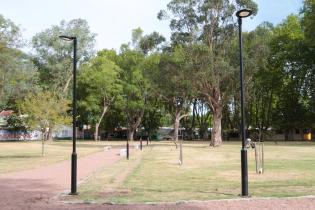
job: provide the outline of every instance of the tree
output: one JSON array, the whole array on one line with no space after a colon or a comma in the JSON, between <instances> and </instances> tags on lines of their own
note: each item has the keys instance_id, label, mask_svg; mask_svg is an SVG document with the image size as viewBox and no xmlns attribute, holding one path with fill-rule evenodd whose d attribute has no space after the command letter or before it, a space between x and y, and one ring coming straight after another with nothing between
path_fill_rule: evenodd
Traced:
<instances>
[{"instance_id":1,"label":"tree","mask_svg":"<svg viewBox=\"0 0 315 210\"><path fill-rule=\"evenodd\" d=\"M151 84L156 96L163 102L166 110L172 115L173 119L174 132L173 135L173 140L177 149L178 136L180 121L189 114L191 96L192 92L191 84L188 77L185 72L185 62L182 49L179 47L174 49L174 51L166 51L161 54L154 54L149 57L148 62L150 67L146 69L146 75L150 78ZM183 160L182 141L180 141L180 154L179 163L182 164Z\"/></svg>"},{"instance_id":2,"label":"tree","mask_svg":"<svg viewBox=\"0 0 315 210\"><path fill-rule=\"evenodd\" d=\"M293 135L294 129L302 129L307 127L311 127L312 122L310 104L312 103L309 84L307 81L310 74L310 69L308 63L306 62L305 51L307 51L307 47L305 44L305 39L300 20L298 16L290 15L283 23L275 27L272 39L271 46L272 57L271 61L273 68L277 69L280 73L279 88L276 93L277 98L276 101L276 107L274 115L274 126L285 131L285 136L286 140L293 140Z\"/></svg>"},{"instance_id":3,"label":"tree","mask_svg":"<svg viewBox=\"0 0 315 210\"><path fill-rule=\"evenodd\" d=\"M28 129L40 129L44 135L43 134L42 141L42 155L45 155L44 149L44 145L45 141L49 139L49 129L55 125L60 124L70 124L71 120L67 113L69 109L69 101L60 97L53 93L48 91L41 91L43 92L33 93L29 94L24 100L18 103L18 107L21 113L26 116L25 119L27 126L28 124Z\"/></svg>"},{"instance_id":4,"label":"tree","mask_svg":"<svg viewBox=\"0 0 315 210\"><path fill-rule=\"evenodd\" d=\"M141 123L144 114L147 95L148 82L143 76L143 71L142 64L145 58L143 53L138 51L125 48L118 56L117 62L118 66L122 69L121 76L122 85L123 89L124 105L124 111L126 115L126 121L128 133L128 140L134 140L134 133Z\"/></svg>"},{"instance_id":5,"label":"tree","mask_svg":"<svg viewBox=\"0 0 315 210\"><path fill-rule=\"evenodd\" d=\"M302 19L302 25L304 29L305 35L306 40L308 44L309 45L314 47L315 43L314 33L315 29L315 1L313 0L305 0L304 3L302 11L303 18Z\"/></svg>"},{"instance_id":6,"label":"tree","mask_svg":"<svg viewBox=\"0 0 315 210\"><path fill-rule=\"evenodd\" d=\"M39 33L34 36L32 42L35 53L33 57L34 63L38 68L40 75L41 86L45 89L47 89L66 98L69 97L68 88L71 83L72 77L72 64L73 44L67 43L59 38L60 35L76 36L78 41L77 54L77 60L79 65L89 60L94 53L95 34L91 33L87 21L80 19L75 19L68 22L62 21L59 25L55 25Z\"/></svg>"},{"instance_id":7,"label":"tree","mask_svg":"<svg viewBox=\"0 0 315 210\"><path fill-rule=\"evenodd\" d=\"M94 137L97 141L99 134L99 127L104 117L108 110L119 97L121 97L121 85L119 79L120 70L118 66L112 61L107 58L108 51L105 50L98 52L98 55L87 63L83 65L78 79L78 89L79 109L82 115L86 115L91 116L89 120L90 122L95 124L95 133Z\"/></svg>"},{"instance_id":8,"label":"tree","mask_svg":"<svg viewBox=\"0 0 315 210\"><path fill-rule=\"evenodd\" d=\"M257 11L257 5L251 0L239 0L235 1L221 0L204 0L198 1L188 0L171 0L167 7L171 14L170 28L173 32L172 39L175 44L183 44L193 49L188 54L187 58L190 58L191 68L191 75L194 75L194 83L199 90L206 98L212 112L213 126L211 136L211 146L218 146L222 143L221 128L222 110L224 102L226 99L224 87L225 80L230 73L231 69L226 53L229 47L231 40L234 35L235 25L233 17L237 9L241 7L246 7L252 9L255 15ZM166 17L166 12L162 11L157 15L161 19ZM199 57L193 55L203 55ZM201 46L196 47L197 44Z\"/></svg>"},{"instance_id":9,"label":"tree","mask_svg":"<svg viewBox=\"0 0 315 210\"><path fill-rule=\"evenodd\" d=\"M137 28L132 31L132 43L124 44L121 47L120 53L116 55L113 51L107 55L109 59L113 61L121 69L119 77L122 87L122 92L123 103L118 106L116 111L122 109L125 114L125 122L127 129L129 140L133 140L135 132L141 124L143 117L149 113L155 113L156 109L155 104L150 91L152 90L149 79L144 76L145 69L148 68L147 61L147 54L152 53L157 50L159 45L163 42L164 38L162 36L155 32L149 35L143 36L143 32L141 28ZM149 130L154 129L155 125L151 124L146 121L145 124L145 129Z\"/></svg>"},{"instance_id":10,"label":"tree","mask_svg":"<svg viewBox=\"0 0 315 210\"><path fill-rule=\"evenodd\" d=\"M38 74L36 69L32 64L29 56L22 52L17 48L23 46L23 41L21 37L20 29L11 21L7 19L0 15L0 82L0 108L9 108L14 109L15 103L16 100L22 98L27 94L37 89L38 78Z\"/></svg>"},{"instance_id":11,"label":"tree","mask_svg":"<svg viewBox=\"0 0 315 210\"><path fill-rule=\"evenodd\" d=\"M305 37L305 47L303 50L303 58L304 64L308 66L307 68L308 70L307 75L305 79L305 82L308 88L309 102L309 112L312 114L309 117L314 119L315 115L315 82L314 84L315 78L315 69L314 52L315 40L314 36L315 24L315 1L313 0L305 0L304 2L304 6L302 10L302 30L304 31ZM312 127L315 128L315 123L314 121Z\"/></svg>"},{"instance_id":12,"label":"tree","mask_svg":"<svg viewBox=\"0 0 315 210\"><path fill-rule=\"evenodd\" d=\"M246 114L248 127L251 126L255 129L258 129L258 139L262 140L267 130L272 125L272 113L274 112L275 104L275 95L277 87L279 87L279 80L280 78L279 71L271 66L269 62L272 56L270 48L270 44L273 30L273 26L269 23L264 23L260 25L252 32L245 34L244 40L246 40L245 45L245 67L251 71L247 71L245 76L246 78L246 107L248 107Z\"/></svg>"},{"instance_id":13,"label":"tree","mask_svg":"<svg viewBox=\"0 0 315 210\"><path fill-rule=\"evenodd\" d=\"M178 133L180 124L180 120L189 115L190 103L192 92L192 88L188 76L185 71L185 62L182 50L181 48L177 48L172 52L164 52L161 57L159 63L158 68L151 77L152 80L155 85L154 87L158 92L161 99L165 104L167 110L172 114L174 122L174 130L173 139L176 143L178 140Z\"/></svg>"},{"instance_id":14,"label":"tree","mask_svg":"<svg viewBox=\"0 0 315 210\"><path fill-rule=\"evenodd\" d=\"M163 115L165 112L164 108L163 110L163 105L160 99L154 94L148 94L148 96L146 102L146 106L141 124L141 125L144 129L144 135L148 138L155 134L158 129L163 125L162 122Z\"/></svg>"},{"instance_id":15,"label":"tree","mask_svg":"<svg viewBox=\"0 0 315 210\"><path fill-rule=\"evenodd\" d=\"M0 40L0 47L1 51L3 48L18 48L23 45L23 41L22 39L21 32L18 26L13 23L10 19L5 19L1 14L0 17L0 35L1 33Z\"/></svg>"}]
</instances>

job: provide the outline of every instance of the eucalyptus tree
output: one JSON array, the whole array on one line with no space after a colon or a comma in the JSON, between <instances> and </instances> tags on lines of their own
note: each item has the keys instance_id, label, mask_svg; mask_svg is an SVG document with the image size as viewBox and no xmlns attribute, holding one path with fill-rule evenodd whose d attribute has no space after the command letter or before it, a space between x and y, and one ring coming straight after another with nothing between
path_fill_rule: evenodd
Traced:
<instances>
[{"instance_id":1,"label":"eucalyptus tree","mask_svg":"<svg viewBox=\"0 0 315 210\"><path fill-rule=\"evenodd\" d=\"M37 90L38 77L38 73L36 69L32 64L30 57L21 51L20 48L25 45L21 35L21 32L18 26L15 25L10 19L6 19L0 14L0 108L9 108L14 109L15 104L16 100L25 97L29 93Z\"/></svg>"},{"instance_id":2,"label":"eucalyptus tree","mask_svg":"<svg viewBox=\"0 0 315 210\"><path fill-rule=\"evenodd\" d=\"M67 22L62 20L59 25L55 25L35 35L32 40L32 44L34 51L33 60L39 71L40 75L41 86L45 89L48 89L64 97L69 97L69 86L72 80L72 63L73 45L65 42L58 37L61 35L76 36L78 41L77 50L77 61L79 65L89 60L94 53L95 34L91 33L90 29L86 20L80 19L74 19Z\"/></svg>"},{"instance_id":3,"label":"eucalyptus tree","mask_svg":"<svg viewBox=\"0 0 315 210\"><path fill-rule=\"evenodd\" d=\"M156 63L155 67L152 65L150 69L146 72L151 81L156 94L163 102L167 110L172 114L174 122L174 130L173 139L176 143L178 140L178 135L180 120L185 117L188 116L190 108L190 101L192 93L192 88L189 77L186 73L185 62L183 54L183 48L178 47L171 51L166 51L161 54L152 55L150 59L154 60L153 63Z\"/></svg>"},{"instance_id":4,"label":"eucalyptus tree","mask_svg":"<svg viewBox=\"0 0 315 210\"><path fill-rule=\"evenodd\" d=\"M189 116L190 107L191 103L190 103L193 93L193 89L190 82L189 77L186 73L186 65L184 53L182 48L177 47L169 51L165 51L162 53L157 53L153 54L147 58L147 62L151 64L146 69L145 74L150 80L153 92L160 100L163 104L166 110L172 115L173 119L173 124L174 128L173 135L173 140L177 148L178 137L180 122L184 117ZM183 162L183 156L182 141L180 141L180 149L179 164L181 165Z\"/></svg>"},{"instance_id":5,"label":"eucalyptus tree","mask_svg":"<svg viewBox=\"0 0 315 210\"><path fill-rule=\"evenodd\" d=\"M161 11L157 17L161 19L170 17L170 27L173 32L172 39L174 44L183 44L192 49L188 51L188 58L190 58L191 68L191 76L194 76L195 85L207 100L209 107L212 112L213 126L211 136L211 146L219 146L222 142L221 130L222 110L224 103L226 100L225 85L229 84L226 80L232 69L226 54L234 34L235 28L235 20L234 15L237 10L242 7L246 7L252 9L255 15L257 11L257 5L251 0L238 0L234 1L226 0L172 0L167 6L169 14L165 11ZM198 54L203 56L201 57L193 56Z\"/></svg>"},{"instance_id":6,"label":"eucalyptus tree","mask_svg":"<svg viewBox=\"0 0 315 210\"><path fill-rule=\"evenodd\" d=\"M111 106L120 99L122 90L119 78L120 68L112 61L106 56L112 52L104 50L99 52L98 51L98 55L87 63L83 64L78 78L78 89L79 109L83 117L87 119L88 123L93 123L95 126L95 132L94 137L97 141L99 134L99 128L102 122L105 115L108 111Z\"/></svg>"}]
</instances>

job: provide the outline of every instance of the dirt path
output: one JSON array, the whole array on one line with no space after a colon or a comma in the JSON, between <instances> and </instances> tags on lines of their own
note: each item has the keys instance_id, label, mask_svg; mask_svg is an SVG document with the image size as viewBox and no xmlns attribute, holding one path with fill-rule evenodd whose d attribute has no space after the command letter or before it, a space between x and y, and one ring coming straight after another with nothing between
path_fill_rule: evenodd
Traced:
<instances>
[{"instance_id":1,"label":"dirt path","mask_svg":"<svg viewBox=\"0 0 315 210\"><path fill-rule=\"evenodd\" d=\"M70 186L70 175L71 161L67 161L58 163L35 169L5 174L0 175L0 210L9 209L39 209L34 207L37 205L45 205L53 203L54 204L58 203L56 196L65 190L69 192ZM78 175L77 180L79 182L93 172L100 168L114 163L120 158L119 153L119 149L112 149L90 155L79 159L78 162Z\"/></svg>"},{"instance_id":2,"label":"dirt path","mask_svg":"<svg viewBox=\"0 0 315 210\"><path fill-rule=\"evenodd\" d=\"M200 209L231 210L245 209L256 210L260 209L277 210L287 209L290 210L303 209L307 210L315 209L315 196L308 197L281 199L240 199L202 202L161 203L157 204L142 204L120 205L98 204L66 204L59 201L57 195L70 188L70 161L59 163L36 169L0 175L0 210L45 210L88 210L111 209L115 210L122 209L158 210L160 209L175 210L180 209L189 210ZM82 180L94 171L107 165L112 164L120 158L118 155L119 149L110 150L90 155L78 160L78 180Z\"/></svg>"}]
</instances>

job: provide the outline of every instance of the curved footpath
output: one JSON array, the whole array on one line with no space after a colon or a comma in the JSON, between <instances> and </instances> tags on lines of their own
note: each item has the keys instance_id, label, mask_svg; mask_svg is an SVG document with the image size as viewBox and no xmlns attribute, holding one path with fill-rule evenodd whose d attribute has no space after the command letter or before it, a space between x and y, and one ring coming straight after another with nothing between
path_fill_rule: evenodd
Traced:
<instances>
[{"instance_id":1,"label":"curved footpath","mask_svg":"<svg viewBox=\"0 0 315 210\"><path fill-rule=\"evenodd\" d=\"M247 209L254 210L258 209L279 210L286 209L291 210L310 209L315 209L315 196L297 198L273 199L241 199L198 202L165 203L153 204L139 204L121 205L99 204L66 204L59 201L57 197L61 193L70 188L70 161L58 163L35 169L24 171L4 174L0 175L0 210L63 210L67 209L72 210L88 210L111 209L115 210L122 209L139 209L143 210L160 209L167 209L171 210L182 209L186 210L213 209L217 210L224 209L230 210ZM114 163L120 158L118 149L113 149L86 156L78 160L78 181L82 180L90 174L100 168Z\"/></svg>"}]
</instances>

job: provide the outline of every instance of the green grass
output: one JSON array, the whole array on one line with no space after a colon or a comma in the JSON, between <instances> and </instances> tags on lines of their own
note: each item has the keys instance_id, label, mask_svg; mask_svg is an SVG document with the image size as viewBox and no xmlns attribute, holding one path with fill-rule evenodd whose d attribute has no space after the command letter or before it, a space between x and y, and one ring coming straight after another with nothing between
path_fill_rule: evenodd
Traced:
<instances>
[{"instance_id":1,"label":"green grass","mask_svg":"<svg viewBox=\"0 0 315 210\"><path fill-rule=\"evenodd\" d=\"M69 141L57 141L47 142L45 145L45 157L42 157L41 152L41 141L31 142L0 142L0 174L3 173L11 172L34 168L70 159L72 150L72 141L68 140ZM89 154L103 150L105 145L109 145L109 142L77 141L77 152L79 158L85 156ZM122 142L116 142L116 144L122 144Z\"/></svg>"},{"instance_id":2,"label":"green grass","mask_svg":"<svg viewBox=\"0 0 315 210\"><path fill-rule=\"evenodd\" d=\"M219 199L238 198L240 193L240 142L228 142L218 148L209 148L207 142L192 143L184 142L184 161L182 166L178 165L179 150L176 150L172 143L166 142L157 142L142 151L135 151L131 155L132 159L128 161L122 160L111 166L104 168L92 176L79 187L80 196L78 198L84 201L124 203L153 202L168 202L186 200L202 200ZM255 173L254 150L248 150L249 173L249 191L252 197L289 197L315 194L315 144L311 142L294 142L290 143L265 143L265 173L260 175Z\"/></svg>"}]
</instances>

